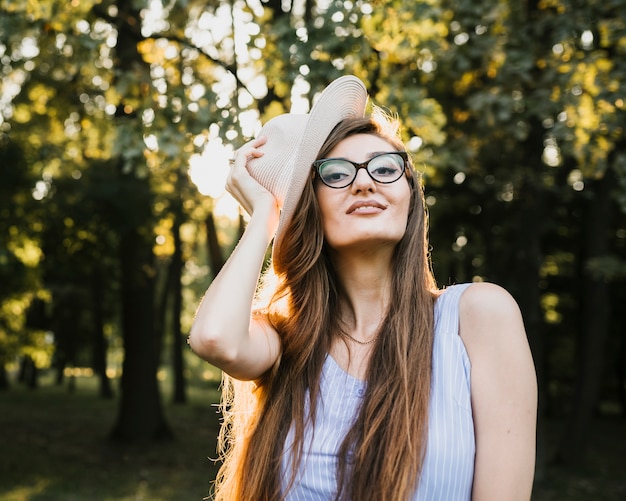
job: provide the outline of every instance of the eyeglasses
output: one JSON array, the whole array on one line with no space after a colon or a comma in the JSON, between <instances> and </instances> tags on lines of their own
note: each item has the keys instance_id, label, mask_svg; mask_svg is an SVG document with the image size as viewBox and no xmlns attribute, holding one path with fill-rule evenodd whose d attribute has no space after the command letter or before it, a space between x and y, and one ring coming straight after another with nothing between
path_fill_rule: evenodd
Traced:
<instances>
[{"instance_id":1,"label":"eyeglasses","mask_svg":"<svg viewBox=\"0 0 626 501\"><path fill-rule=\"evenodd\" d=\"M322 182L327 186L338 189L346 187L353 183L356 178L359 169L364 168L372 179L378 183L387 184L392 183L401 178L408 165L408 154L403 151L396 151L377 154L364 163L357 163L341 158L329 158L317 160L312 164L319 176Z\"/></svg>"}]
</instances>

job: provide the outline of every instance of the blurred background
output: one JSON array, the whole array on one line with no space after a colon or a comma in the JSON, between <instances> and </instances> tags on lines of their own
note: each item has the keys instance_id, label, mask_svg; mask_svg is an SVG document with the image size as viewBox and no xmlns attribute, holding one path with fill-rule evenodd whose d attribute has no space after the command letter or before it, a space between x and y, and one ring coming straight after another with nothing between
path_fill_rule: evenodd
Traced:
<instances>
[{"instance_id":1,"label":"blurred background","mask_svg":"<svg viewBox=\"0 0 626 501\"><path fill-rule=\"evenodd\" d=\"M587 2L575 0L39 0L0 0L0 500L200 500L208 494L215 470L220 372L189 353L185 340L198 301L232 249L247 220L223 188L231 152L256 134L264 121L285 111L306 112L325 84L345 73L355 74L367 84L372 101L402 119L404 139L423 178L430 217L432 263L439 285L484 280L501 284L515 296L523 312L541 386L535 500L623 500L626 493L626 0Z\"/></svg>"}]
</instances>

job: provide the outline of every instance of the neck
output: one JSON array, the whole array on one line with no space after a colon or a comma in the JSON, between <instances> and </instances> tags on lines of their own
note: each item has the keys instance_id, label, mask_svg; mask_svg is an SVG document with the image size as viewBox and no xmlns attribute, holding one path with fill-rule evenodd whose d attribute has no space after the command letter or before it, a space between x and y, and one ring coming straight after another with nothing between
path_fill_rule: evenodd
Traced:
<instances>
[{"instance_id":1,"label":"neck","mask_svg":"<svg viewBox=\"0 0 626 501\"><path fill-rule=\"evenodd\" d=\"M391 280L391 252L366 252L359 254L352 253L348 255L336 253L333 257L334 266L346 294L347 303L344 308L343 319L355 338L366 341L374 335L386 313L390 294Z\"/></svg>"}]
</instances>

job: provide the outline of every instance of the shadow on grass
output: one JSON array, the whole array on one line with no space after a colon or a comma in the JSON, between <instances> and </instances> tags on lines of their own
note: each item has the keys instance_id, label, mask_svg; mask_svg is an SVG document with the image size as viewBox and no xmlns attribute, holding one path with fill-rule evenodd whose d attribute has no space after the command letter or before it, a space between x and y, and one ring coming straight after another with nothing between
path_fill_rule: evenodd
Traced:
<instances>
[{"instance_id":1,"label":"shadow on grass","mask_svg":"<svg viewBox=\"0 0 626 501\"><path fill-rule=\"evenodd\" d=\"M8 501L200 501L206 497L217 468L210 459L216 457L215 444L219 423L216 406L219 396L216 382L203 383L190 389L190 403L183 405L173 405L164 401L166 417L175 435L174 440L142 446L124 446L106 439L116 419L117 400L102 400L97 397L95 381L81 379L74 393L68 393L66 388L47 386L31 391L15 386L5 392L0 392L0 500ZM588 465L575 471L548 464L535 486L532 501L621 501L626 499L626 479L624 472L626 453L626 421L617 419L598 421L590 432L592 437ZM559 437L562 423L552 422L546 424L547 456Z\"/></svg>"},{"instance_id":2,"label":"shadow on grass","mask_svg":"<svg viewBox=\"0 0 626 501\"><path fill-rule=\"evenodd\" d=\"M208 495L211 480L215 477L216 466L208 459L215 457L215 441L219 425L216 406L217 394L216 383L207 383L201 395L185 405L165 404L166 417L174 433L174 440L140 446L134 445L127 446L110 441L107 437L115 421L117 410L117 400L101 400L96 396L95 387L80 388L70 395L65 388L44 387L31 391L16 387L0 394L0 442L2 446L0 457L0 500L17 501L147 500L156 501L201 500Z\"/></svg>"},{"instance_id":3,"label":"shadow on grass","mask_svg":"<svg viewBox=\"0 0 626 501\"><path fill-rule=\"evenodd\" d=\"M537 501L622 501L626 499L626 421L619 417L608 417L597 420L589 431L589 445L587 457L578 467L569 467L557 464L550 460L554 456L556 445L561 439L565 424L561 421L550 421L545 424L544 457L538 459L545 461L544 470L536 480L532 500Z\"/></svg>"}]
</instances>

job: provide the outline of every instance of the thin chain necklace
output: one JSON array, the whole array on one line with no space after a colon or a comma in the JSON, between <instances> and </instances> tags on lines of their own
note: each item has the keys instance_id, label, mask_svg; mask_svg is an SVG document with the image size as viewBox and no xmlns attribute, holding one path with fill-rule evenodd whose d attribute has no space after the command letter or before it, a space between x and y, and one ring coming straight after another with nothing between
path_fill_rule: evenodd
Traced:
<instances>
[{"instance_id":1,"label":"thin chain necklace","mask_svg":"<svg viewBox=\"0 0 626 501\"><path fill-rule=\"evenodd\" d=\"M353 337L353 336L346 332L346 336L351 340L356 343L360 345L365 346L369 345L375 342L378 338L380 334L380 330L382 322L384 321L384 317L380 319L377 329L376 333L370 340L366 341L362 341Z\"/></svg>"},{"instance_id":2,"label":"thin chain necklace","mask_svg":"<svg viewBox=\"0 0 626 501\"><path fill-rule=\"evenodd\" d=\"M361 341L357 339L350 335L351 334L346 333L347 337L351 340L360 345L366 346L367 345L371 344L378 339L378 334L374 335L369 341Z\"/></svg>"}]
</instances>

